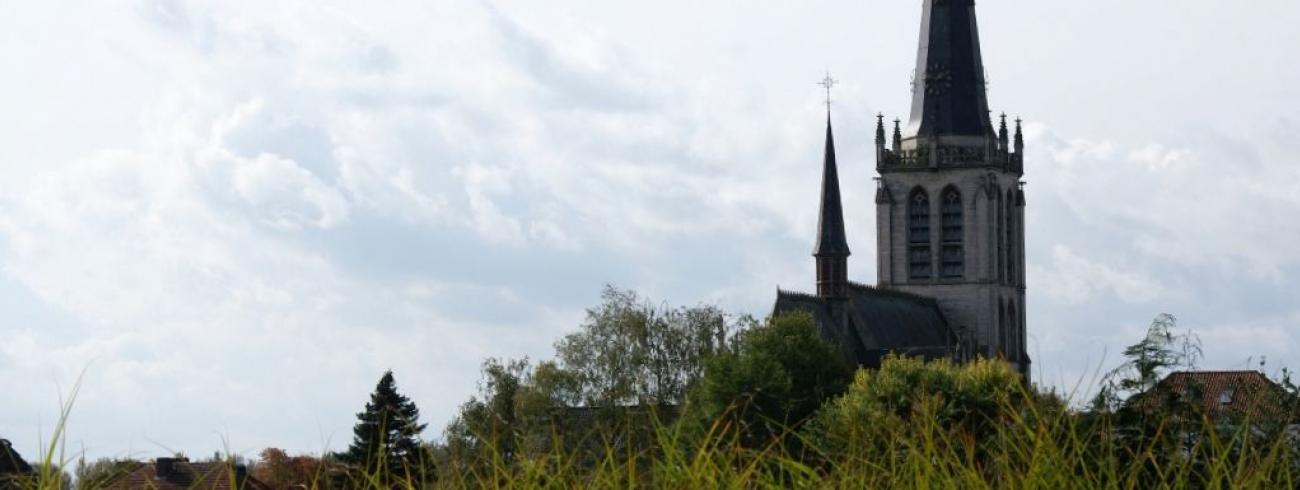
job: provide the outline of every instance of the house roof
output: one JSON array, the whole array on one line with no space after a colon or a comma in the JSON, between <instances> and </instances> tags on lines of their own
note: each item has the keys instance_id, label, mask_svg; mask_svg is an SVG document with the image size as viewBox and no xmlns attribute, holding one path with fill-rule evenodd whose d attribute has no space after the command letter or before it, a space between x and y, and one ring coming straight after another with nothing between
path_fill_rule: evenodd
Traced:
<instances>
[{"instance_id":1,"label":"house roof","mask_svg":"<svg viewBox=\"0 0 1300 490\"><path fill-rule=\"evenodd\" d=\"M1153 391L1196 397L1195 403L1203 409L1205 414L1213 418L1225 415L1244 416L1257 420L1261 418L1278 416L1284 413L1282 402L1282 388L1259 371L1183 371L1171 373L1159 382Z\"/></svg>"},{"instance_id":2,"label":"house roof","mask_svg":"<svg viewBox=\"0 0 1300 490\"><path fill-rule=\"evenodd\" d=\"M804 293L778 291L774 314L790 311L807 311L813 315L823 338L841 347L848 358L865 367L878 367L881 359L889 353L932 358L945 357L951 354L955 341L946 321L934 299L904 292L850 283L848 298L843 300L828 300Z\"/></svg>"},{"instance_id":3,"label":"house roof","mask_svg":"<svg viewBox=\"0 0 1300 490\"><path fill-rule=\"evenodd\" d=\"M255 478L246 474L242 467L222 462L210 462L192 463L184 458L160 458L153 462L141 463L127 474L105 486L106 489L121 490L136 490L140 489L159 490L185 489L200 490L261 490L270 488ZM171 465L171 469L160 476L158 469L161 463L164 467Z\"/></svg>"},{"instance_id":4,"label":"house roof","mask_svg":"<svg viewBox=\"0 0 1300 490\"><path fill-rule=\"evenodd\" d=\"M0 439L0 475L27 474L32 472L32 468L12 446L12 444L7 439Z\"/></svg>"}]
</instances>

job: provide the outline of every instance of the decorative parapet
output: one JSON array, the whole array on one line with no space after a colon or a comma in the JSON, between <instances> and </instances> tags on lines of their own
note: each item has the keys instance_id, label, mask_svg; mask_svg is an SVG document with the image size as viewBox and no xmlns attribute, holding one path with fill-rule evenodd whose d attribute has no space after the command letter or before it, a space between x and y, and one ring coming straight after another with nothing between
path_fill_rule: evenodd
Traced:
<instances>
[{"instance_id":1,"label":"decorative parapet","mask_svg":"<svg viewBox=\"0 0 1300 490\"><path fill-rule=\"evenodd\" d=\"M1019 174L1023 174L1023 154L1006 151L995 148L985 148L969 146L947 145L936 145L907 150L879 148L877 171L942 169L953 168L982 168L993 167Z\"/></svg>"}]
</instances>

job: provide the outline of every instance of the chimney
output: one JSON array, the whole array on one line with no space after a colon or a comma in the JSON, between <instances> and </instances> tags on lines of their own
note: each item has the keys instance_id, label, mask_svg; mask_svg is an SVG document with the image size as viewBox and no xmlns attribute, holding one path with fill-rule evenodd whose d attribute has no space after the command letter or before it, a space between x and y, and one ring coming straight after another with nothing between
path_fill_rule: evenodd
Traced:
<instances>
[{"instance_id":1,"label":"chimney","mask_svg":"<svg viewBox=\"0 0 1300 490\"><path fill-rule=\"evenodd\" d=\"M177 473L177 464L189 462L187 458L177 457L160 457L155 460L155 474L157 479L168 479Z\"/></svg>"}]
</instances>

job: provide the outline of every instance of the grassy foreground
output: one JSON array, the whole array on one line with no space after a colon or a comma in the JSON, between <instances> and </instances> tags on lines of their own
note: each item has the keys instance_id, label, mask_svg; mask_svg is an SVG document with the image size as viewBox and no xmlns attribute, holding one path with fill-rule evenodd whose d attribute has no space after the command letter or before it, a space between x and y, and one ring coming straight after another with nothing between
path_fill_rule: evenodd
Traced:
<instances>
[{"instance_id":1,"label":"grassy foreground","mask_svg":"<svg viewBox=\"0 0 1300 490\"><path fill-rule=\"evenodd\" d=\"M707 424L653 422L619 431L592 432L575 442L555 433L540 446L511 442L509 451L499 450L496 437L483 437L484 444L472 453L434 452L432 467L400 474L367 473L325 463L293 484L278 484L277 488L451 488L745 488L1102 489L1300 489L1296 471L1300 464L1294 432L1283 425L1243 420L1229 421L1190 417L1187 412L1159 411L1123 413L1082 411L1006 379L1014 374L998 361L980 361L965 366L894 359L878 372L860 371L846 394L827 403L816 417L759 445L747 437L746 418L727 414ZM20 489L63 490L73 485L55 466L68 467L52 446L32 479L15 482ZM79 481L76 488L94 488ZM62 436L60 423L55 440Z\"/></svg>"}]
</instances>

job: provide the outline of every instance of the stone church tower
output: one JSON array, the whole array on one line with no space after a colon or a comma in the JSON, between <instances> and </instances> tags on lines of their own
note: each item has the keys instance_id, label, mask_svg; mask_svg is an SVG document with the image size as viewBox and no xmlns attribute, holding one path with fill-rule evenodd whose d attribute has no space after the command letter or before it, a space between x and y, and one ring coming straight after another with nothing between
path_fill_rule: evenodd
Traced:
<instances>
[{"instance_id":1,"label":"stone church tower","mask_svg":"<svg viewBox=\"0 0 1300 490\"><path fill-rule=\"evenodd\" d=\"M990 117L973 0L924 0L919 50L914 77L911 116L905 129L896 119L889 139L882 116L876 130L878 187L876 191L879 287L934 298L946 321L969 353L1008 359L1028 376L1030 360L1026 352L1023 161L1023 141L1019 119L1010 137L1005 114L995 128Z\"/></svg>"}]
</instances>

